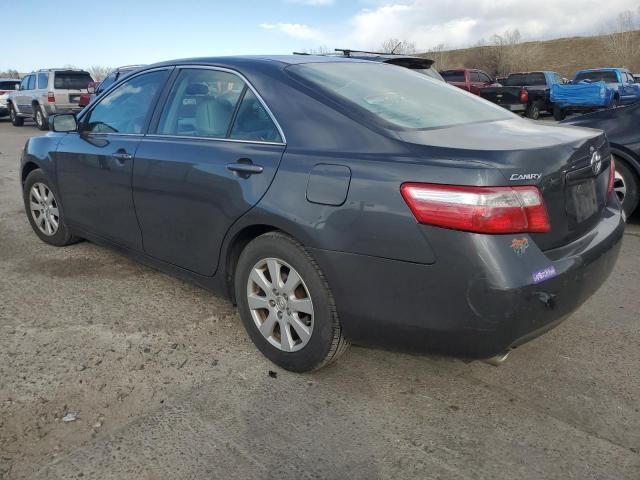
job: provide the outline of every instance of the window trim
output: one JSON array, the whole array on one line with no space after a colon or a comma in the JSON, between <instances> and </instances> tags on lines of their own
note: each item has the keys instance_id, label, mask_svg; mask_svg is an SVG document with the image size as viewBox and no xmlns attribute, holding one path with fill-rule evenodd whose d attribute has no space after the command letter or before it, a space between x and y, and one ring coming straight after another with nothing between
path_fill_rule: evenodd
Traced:
<instances>
[{"instance_id":1,"label":"window trim","mask_svg":"<svg viewBox=\"0 0 640 480\"><path fill-rule=\"evenodd\" d=\"M251 90L267 113L274 124L283 142L279 142L256 140L251 140L235 139L227 137L209 137L169 134L161 134L157 133L157 124L154 126L153 133L148 133L144 136L155 138L170 138L193 139L246 143L276 145L286 145L287 143L284 133L279 123L270 109L262 97L244 75L236 70L224 67L201 65L175 65L176 75L169 88L172 88L176 78L180 70L189 69L201 69L217 71L229 73L238 77L244 82L246 88ZM228 128L227 136L232 129L235 123L237 111L242 100L246 93L245 89L240 97ZM168 104L168 98L165 98L159 110L158 117L161 116Z\"/></svg>"}]
</instances>

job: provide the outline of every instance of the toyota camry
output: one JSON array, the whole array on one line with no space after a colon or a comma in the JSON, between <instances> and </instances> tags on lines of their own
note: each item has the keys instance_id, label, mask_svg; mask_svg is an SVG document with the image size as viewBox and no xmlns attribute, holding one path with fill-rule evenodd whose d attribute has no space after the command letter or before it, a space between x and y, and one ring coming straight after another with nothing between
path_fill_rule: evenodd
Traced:
<instances>
[{"instance_id":1,"label":"toyota camry","mask_svg":"<svg viewBox=\"0 0 640 480\"><path fill-rule=\"evenodd\" d=\"M191 280L212 291L228 296L236 305L249 336L264 355L283 368L301 372L317 369L337 359L351 343L421 351L433 351L467 358L500 359L517 346L549 330L573 312L603 284L616 262L624 228L623 214L613 189L614 167L607 138L600 130L535 124L464 91L398 66L360 60L311 56L192 58L147 66L115 84L80 113L53 116L48 135L29 139L21 158L21 176L26 214L36 235L51 245L64 246L83 239L115 248L151 266Z\"/></svg>"}]
</instances>

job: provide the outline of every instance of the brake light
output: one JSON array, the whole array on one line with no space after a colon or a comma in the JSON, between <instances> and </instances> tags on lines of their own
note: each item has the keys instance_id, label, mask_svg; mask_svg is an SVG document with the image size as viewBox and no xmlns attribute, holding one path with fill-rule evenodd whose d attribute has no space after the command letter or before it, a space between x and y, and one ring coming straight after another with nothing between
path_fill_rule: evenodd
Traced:
<instances>
[{"instance_id":1,"label":"brake light","mask_svg":"<svg viewBox=\"0 0 640 480\"><path fill-rule=\"evenodd\" d=\"M528 103L529 99L529 95L528 90L527 90L523 88L520 92L520 99L521 103Z\"/></svg>"},{"instance_id":2,"label":"brake light","mask_svg":"<svg viewBox=\"0 0 640 480\"><path fill-rule=\"evenodd\" d=\"M615 174L615 163L613 157L611 157L609 170L608 189L608 193L609 195L613 193L614 192Z\"/></svg>"},{"instance_id":3,"label":"brake light","mask_svg":"<svg viewBox=\"0 0 640 480\"><path fill-rule=\"evenodd\" d=\"M55 103L55 97L54 92L49 91L48 93L47 100L50 103Z\"/></svg>"},{"instance_id":4,"label":"brake light","mask_svg":"<svg viewBox=\"0 0 640 480\"><path fill-rule=\"evenodd\" d=\"M7 93L7 91L1 90L0 91L0 95L5 95L3 94Z\"/></svg>"},{"instance_id":5,"label":"brake light","mask_svg":"<svg viewBox=\"0 0 640 480\"><path fill-rule=\"evenodd\" d=\"M479 187L418 183L406 183L401 186L401 194L419 223L459 230L481 233L497 234L531 232L550 232L549 220L542 196L538 188L534 186L494 187Z\"/></svg>"}]
</instances>

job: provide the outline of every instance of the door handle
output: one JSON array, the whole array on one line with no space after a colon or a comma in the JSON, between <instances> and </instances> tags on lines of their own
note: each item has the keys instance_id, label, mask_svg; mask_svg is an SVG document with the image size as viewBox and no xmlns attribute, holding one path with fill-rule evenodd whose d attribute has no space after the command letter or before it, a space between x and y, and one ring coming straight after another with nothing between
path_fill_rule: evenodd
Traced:
<instances>
[{"instance_id":1,"label":"door handle","mask_svg":"<svg viewBox=\"0 0 640 480\"><path fill-rule=\"evenodd\" d=\"M112 154L112 157L120 161L121 162L132 159L132 155L124 151L119 151Z\"/></svg>"},{"instance_id":2,"label":"door handle","mask_svg":"<svg viewBox=\"0 0 640 480\"><path fill-rule=\"evenodd\" d=\"M227 168L235 173L242 178L247 178L253 174L258 174L262 173L264 169L262 166L249 163L233 163L227 164Z\"/></svg>"}]
</instances>

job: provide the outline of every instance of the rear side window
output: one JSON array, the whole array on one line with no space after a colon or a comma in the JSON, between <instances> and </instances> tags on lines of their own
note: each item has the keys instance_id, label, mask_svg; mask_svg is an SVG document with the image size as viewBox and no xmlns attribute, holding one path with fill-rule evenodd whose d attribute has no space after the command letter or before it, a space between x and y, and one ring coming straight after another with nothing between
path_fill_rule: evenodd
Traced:
<instances>
[{"instance_id":1,"label":"rear side window","mask_svg":"<svg viewBox=\"0 0 640 480\"><path fill-rule=\"evenodd\" d=\"M227 72L205 69L183 69L180 73L170 92L168 101L162 113L157 130L157 134L221 138L226 138L235 109L245 85L243 81L237 76Z\"/></svg>"},{"instance_id":2,"label":"rear side window","mask_svg":"<svg viewBox=\"0 0 640 480\"><path fill-rule=\"evenodd\" d=\"M20 83L19 79L14 81L0 81L0 90L6 91L9 90L17 90Z\"/></svg>"},{"instance_id":3,"label":"rear side window","mask_svg":"<svg viewBox=\"0 0 640 480\"><path fill-rule=\"evenodd\" d=\"M448 82L464 82L465 78L464 71L443 71L445 72L441 72L442 77Z\"/></svg>"},{"instance_id":4,"label":"rear side window","mask_svg":"<svg viewBox=\"0 0 640 480\"><path fill-rule=\"evenodd\" d=\"M419 129L436 128L469 123L493 121L513 118L513 115L500 107L483 101L459 89L407 69L370 62L323 62L294 65L287 67L287 71L302 82L323 93L351 114L358 115L363 123L374 122L391 129Z\"/></svg>"},{"instance_id":5,"label":"rear side window","mask_svg":"<svg viewBox=\"0 0 640 480\"><path fill-rule=\"evenodd\" d=\"M111 133L142 134L149 115L158 93L163 86L168 72L164 70L143 74L126 81L105 96L100 99L96 106L92 109L83 125L83 131L91 133Z\"/></svg>"},{"instance_id":6,"label":"rear side window","mask_svg":"<svg viewBox=\"0 0 640 480\"><path fill-rule=\"evenodd\" d=\"M525 79L523 74L513 74L508 76L508 77L504 83L505 86L523 86L524 84Z\"/></svg>"},{"instance_id":7,"label":"rear side window","mask_svg":"<svg viewBox=\"0 0 640 480\"><path fill-rule=\"evenodd\" d=\"M616 72L612 71L595 71L591 72L584 72L580 73L575 77L574 82L578 83L579 82L587 80L593 82L597 82L602 81L606 83L617 83L617 77Z\"/></svg>"},{"instance_id":8,"label":"rear side window","mask_svg":"<svg viewBox=\"0 0 640 480\"><path fill-rule=\"evenodd\" d=\"M37 88L40 89L46 89L48 86L48 73L39 73L37 76Z\"/></svg>"},{"instance_id":9,"label":"rear side window","mask_svg":"<svg viewBox=\"0 0 640 480\"><path fill-rule=\"evenodd\" d=\"M54 83L54 88L58 89L79 90L86 89L89 83L93 81L89 73L85 72L55 72Z\"/></svg>"},{"instance_id":10,"label":"rear side window","mask_svg":"<svg viewBox=\"0 0 640 480\"><path fill-rule=\"evenodd\" d=\"M36 80L35 75L31 75L27 77L27 90L31 90L35 89Z\"/></svg>"},{"instance_id":11,"label":"rear side window","mask_svg":"<svg viewBox=\"0 0 640 480\"><path fill-rule=\"evenodd\" d=\"M230 137L236 139L258 141L281 142L283 141L273 121L255 94L251 90L247 89L240 105L238 111L231 133Z\"/></svg>"},{"instance_id":12,"label":"rear side window","mask_svg":"<svg viewBox=\"0 0 640 480\"><path fill-rule=\"evenodd\" d=\"M546 85L546 81L545 77L543 73L531 73L526 75L525 80L525 84L523 85L530 86L535 86Z\"/></svg>"}]
</instances>

